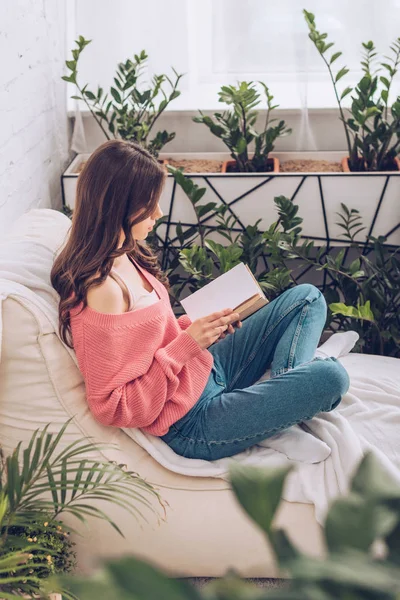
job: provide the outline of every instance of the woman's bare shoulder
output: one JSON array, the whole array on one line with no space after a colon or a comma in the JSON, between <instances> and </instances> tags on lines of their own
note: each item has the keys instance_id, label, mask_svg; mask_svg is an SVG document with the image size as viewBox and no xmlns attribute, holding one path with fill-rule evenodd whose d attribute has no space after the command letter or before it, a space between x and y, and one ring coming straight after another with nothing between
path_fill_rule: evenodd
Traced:
<instances>
[{"instance_id":1,"label":"woman's bare shoulder","mask_svg":"<svg viewBox=\"0 0 400 600\"><path fill-rule=\"evenodd\" d=\"M87 293L87 303L89 307L99 312L113 314L119 314L126 311L126 306L121 287L119 286L117 282L110 277L108 277L103 283L98 286L91 286Z\"/></svg>"}]
</instances>

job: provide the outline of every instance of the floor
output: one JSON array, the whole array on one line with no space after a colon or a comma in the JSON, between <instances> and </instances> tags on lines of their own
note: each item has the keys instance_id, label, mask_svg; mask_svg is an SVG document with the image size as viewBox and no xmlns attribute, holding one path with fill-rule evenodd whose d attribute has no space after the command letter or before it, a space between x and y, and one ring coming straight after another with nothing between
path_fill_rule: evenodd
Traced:
<instances>
[{"instance_id":1,"label":"floor","mask_svg":"<svg viewBox=\"0 0 400 600\"><path fill-rule=\"evenodd\" d=\"M274 589L282 587L284 584L284 579L253 578L249 578L245 581L254 583L257 587L261 588L265 588ZM214 578L203 578L200 577L196 578L185 578L190 582L196 587L201 588L205 586L209 582L214 580Z\"/></svg>"}]
</instances>

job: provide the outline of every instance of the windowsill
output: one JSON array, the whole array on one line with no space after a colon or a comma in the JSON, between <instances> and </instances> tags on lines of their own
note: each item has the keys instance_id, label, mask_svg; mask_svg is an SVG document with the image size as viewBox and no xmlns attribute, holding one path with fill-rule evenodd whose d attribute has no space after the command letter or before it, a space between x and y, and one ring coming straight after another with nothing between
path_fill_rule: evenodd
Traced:
<instances>
[{"instance_id":1,"label":"windowsill","mask_svg":"<svg viewBox=\"0 0 400 600\"><path fill-rule=\"evenodd\" d=\"M186 116L190 117L199 116L199 110L204 113L211 113L223 111L224 107L222 104L213 108L203 108L199 109L187 108L180 108L174 107L174 109L165 109L164 114L167 113L172 116ZM337 107L328 107L314 108L308 107L307 111L311 114L334 114L339 111ZM293 115L298 114L305 110L304 108L289 108L285 109L279 108L274 111L275 115ZM80 112L83 118L92 116L91 115L90 111L86 107L80 108ZM69 108L67 115L70 119L75 117L75 109ZM258 109L258 112L262 115L266 110L264 109Z\"/></svg>"}]
</instances>

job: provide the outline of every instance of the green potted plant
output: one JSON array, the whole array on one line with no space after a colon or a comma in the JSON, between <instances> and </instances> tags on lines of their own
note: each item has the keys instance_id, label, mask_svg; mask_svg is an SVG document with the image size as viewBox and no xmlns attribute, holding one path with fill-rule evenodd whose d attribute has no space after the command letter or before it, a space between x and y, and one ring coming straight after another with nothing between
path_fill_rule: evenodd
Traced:
<instances>
[{"instance_id":1,"label":"green potted plant","mask_svg":"<svg viewBox=\"0 0 400 600\"><path fill-rule=\"evenodd\" d=\"M216 202L201 203L207 189L199 187L191 178L185 176L182 170L168 165L167 170L173 175L176 182L183 190L193 208L195 222L184 230L182 224L178 223L175 228L176 238L164 248L159 242L157 231L163 222L158 223L148 240L155 251L159 253L162 266L167 273L171 287L170 291L172 306L179 312L181 308L179 299L197 290L219 275L229 270L240 262L246 262L257 277L261 286L273 296L288 287L290 280L288 271L283 267L278 274L276 270L265 269L260 272L257 268L265 246L265 239L258 227L259 220L254 225L246 227L243 231L237 229L237 220L224 205L217 206ZM216 242L212 237L216 233L226 240L225 244ZM207 225L206 220L214 214L217 225ZM277 204L290 203L287 199L277 198ZM288 221L288 228L294 227L297 221Z\"/></svg>"},{"instance_id":2,"label":"green potted plant","mask_svg":"<svg viewBox=\"0 0 400 600\"><path fill-rule=\"evenodd\" d=\"M10 552L19 550L19 544L27 545L30 549L29 555L33 557L27 561L25 568L18 572L19 576L27 581L33 575L41 581L55 575L73 572L77 564L74 548L75 544L71 538L71 533L59 519L55 519L52 513L39 512L26 524L17 522L8 528L7 535ZM14 575L10 571L9 576Z\"/></svg>"},{"instance_id":3,"label":"green potted plant","mask_svg":"<svg viewBox=\"0 0 400 600\"><path fill-rule=\"evenodd\" d=\"M232 206L204 201L206 191L180 170L168 165L168 169L192 206L194 215L192 222L170 225L166 246L158 239L159 222L149 241L159 253L163 268L168 274L171 285L172 305L179 315L181 310L179 299L201 287L240 262L248 264L260 285L271 299L289 287L305 281L303 274L304 268L329 275L323 289L329 308L326 329L331 331L356 330L360 337L357 347L358 352L400 357L400 263L398 249L388 246L384 237L367 236L366 244L357 243L357 238L365 229L359 211L342 204L336 218L344 240L351 246L351 260L347 248L328 248L307 238L303 231L303 220L299 215L299 206L284 196L274 197L275 212L271 224L263 231L260 226L261 219L250 225L245 226L239 222ZM217 242L214 236L225 239Z\"/></svg>"},{"instance_id":4,"label":"green potted plant","mask_svg":"<svg viewBox=\"0 0 400 600\"><path fill-rule=\"evenodd\" d=\"M122 535L118 525L98 506L98 500L124 507L129 514L136 516L136 502L145 503L151 510L155 510L148 498L155 499L163 506L160 496L152 487L135 474L128 472L120 465L92 460L89 455L98 448L85 439L75 441L66 446L62 438L68 425L68 421L57 435L48 433L48 425L42 431L36 430L25 449L19 444L11 455L5 457L0 450L0 597L6 600L17 597L35 598L44 596L47 577L52 575L71 571L75 565L74 545L69 536L70 529L66 529L59 517L67 514L72 515L85 525L88 516L106 520ZM51 592L64 591L53 586Z\"/></svg>"},{"instance_id":5,"label":"green potted plant","mask_svg":"<svg viewBox=\"0 0 400 600\"><path fill-rule=\"evenodd\" d=\"M233 108L220 113L215 113L213 118L205 115L200 111L201 116L192 118L197 123L204 123L214 135L221 139L229 149L232 159L223 163L222 172L258 173L271 171L279 172L279 161L275 158L270 158L269 154L273 151L275 142L278 138L291 134L291 129L287 128L283 119L276 125L272 125L276 120L270 118L271 112L278 106L273 104L273 98L267 86L261 82L267 102L267 108L265 122L261 131L254 130L259 112L253 109L261 103L260 95L254 82L238 82L237 86L223 86L219 94L219 101L227 104ZM251 157L249 147L254 142L254 151Z\"/></svg>"},{"instance_id":6,"label":"green potted plant","mask_svg":"<svg viewBox=\"0 0 400 600\"><path fill-rule=\"evenodd\" d=\"M181 94L177 87L183 75L172 69L175 77L171 78L165 74L155 74L150 84L143 88L143 73L149 56L144 50L123 62L119 63L115 72L114 83L106 93L101 86L92 91L87 83L83 84L78 79L79 62L83 51L91 41L79 36L75 43L77 47L72 50L72 59L65 61L69 73L61 78L76 87L77 93L71 97L84 103L106 139L120 138L140 143L164 165L167 161L158 157L163 147L175 138L175 133L164 130L154 133L154 128L158 120L169 104ZM82 168L89 154L78 154L63 174L62 181L63 205L70 212L74 207L77 181Z\"/></svg>"},{"instance_id":7,"label":"green potted plant","mask_svg":"<svg viewBox=\"0 0 400 600\"><path fill-rule=\"evenodd\" d=\"M153 128L160 116L170 103L181 94L177 86L182 76L173 69L175 77L174 81L164 74L154 75L151 84L146 90L141 87L141 79L148 57L144 50L123 62L118 64L114 80L114 84L106 94L100 85L95 92L90 90L87 84L82 85L78 80L78 66L82 52L91 41L80 35L76 43L76 48L72 50L72 60L67 60L66 65L70 73L61 79L75 85L79 93L72 98L83 101L106 138L120 138L137 142L141 144L157 158L161 149L175 137L175 133L160 131L151 138ZM165 91L165 82L170 86L170 92Z\"/></svg>"},{"instance_id":8,"label":"green potted plant","mask_svg":"<svg viewBox=\"0 0 400 600\"><path fill-rule=\"evenodd\" d=\"M348 85L340 94L336 84L350 71L344 66L334 74L333 65L343 52L332 52L328 57L328 52L335 44L328 41L326 33L321 33L316 29L315 15L304 9L305 20L309 28L309 36L327 67L333 86L345 132L348 154L342 161L343 170L355 172L400 170L400 162L397 157L400 151L400 96L389 107L389 94L400 63L400 37L389 46L392 53L376 68L377 53L373 41L363 43L363 58L361 62L363 76L354 89ZM346 117L342 101L350 94L352 100L350 108L350 117ZM377 75L383 70L385 75Z\"/></svg>"}]
</instances>

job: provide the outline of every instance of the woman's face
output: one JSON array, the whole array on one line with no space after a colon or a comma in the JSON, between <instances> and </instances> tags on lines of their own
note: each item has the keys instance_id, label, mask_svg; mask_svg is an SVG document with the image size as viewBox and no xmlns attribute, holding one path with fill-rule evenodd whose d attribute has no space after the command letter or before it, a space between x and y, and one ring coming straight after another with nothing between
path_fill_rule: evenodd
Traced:
<instances>
[{"instance_id":1,"label":"woman's face","mask_svg":"<svg viewBox=\"0 0 400 600\"><path fill-rule=\"evenodd\" d=\"M153 229L155 222L163 216L163 214L160 207L158 203L155 212L151 216L140 222L132 226L132 235L135 240L145 240L150 231Z\"/></svg>"}]
</instances>

